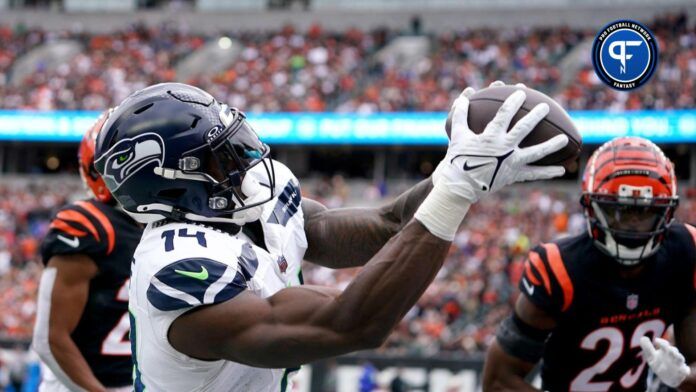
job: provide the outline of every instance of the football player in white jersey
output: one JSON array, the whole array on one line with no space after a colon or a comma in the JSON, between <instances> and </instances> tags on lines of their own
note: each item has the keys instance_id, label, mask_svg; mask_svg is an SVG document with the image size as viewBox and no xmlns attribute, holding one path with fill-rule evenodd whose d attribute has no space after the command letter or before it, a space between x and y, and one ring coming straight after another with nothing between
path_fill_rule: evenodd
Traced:
<instances>
[{"instance_id":1,"label":"football player in white jersey","mask_svg":"<svg viewBox=\"0 0 696 392\"><path fill-rule=\"evenodd\" d=\"M317 202L302 200L298 181L286 166L270 158L270 148L259 140L241 111L219 103L205 91L188 85L169 83L143 88L123 101L112 113L98 135L95 163L112 194L135 219L148 224L133 258L130 301L135 391L282 391L288 387L288 373L304 363L357 350L378 347L425 290L442 265L456 231L472 203L510 183L555 177L564 173L563 167L527 165L567 145L564 135L534 146L519 149L518 144L548 112L548 105L540 104L505 133L511 120L526 98L521 90L511 95L482 134L474 134L467 126L469 88L455 102L450 147L431 180L425 180L385 208L327 210ZM331 267L366 265L344 292L329 287L301 286L300 262L304 259ZM463 170L466 159L477 159L476 169Z\"/></svg>"}]
</instances>

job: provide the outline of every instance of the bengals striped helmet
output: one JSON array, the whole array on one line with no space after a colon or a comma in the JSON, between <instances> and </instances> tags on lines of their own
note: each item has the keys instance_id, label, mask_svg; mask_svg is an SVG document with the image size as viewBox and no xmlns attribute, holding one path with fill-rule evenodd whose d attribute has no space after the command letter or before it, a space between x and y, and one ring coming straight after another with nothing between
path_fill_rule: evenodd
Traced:
<instances>
[{"instance_id":1,"label":"bengals striped helmet","mask_svg":"<svg viewBox=\"0 0 696 392\"><path fill-rule=\"evenodd\" d=\"M94 164L95 144L99 131L105 122L111 109L103 112L92 126L83 136L78 152L79 172L85 186L91 191L95 198L102 202L108 203L112 201L112 196L100 174L96 170Z\"/></svg>"},{"instance_id":2,"label":"bengals striped helmet","mask_svg":"<svg viewBox=\"0 0 696 392\"><path fill-rule=\"evenodd\" d=\"M596 150L590 158L586 167L583 178L581 203L584 207L589 233L600 250L616 259L620 263L627 266L634 265L657 251L672 220L678 204L677 187L673 164L656 145L648 140L637 137L621 137L609 141Z\"/></svg>"}]
</instances>

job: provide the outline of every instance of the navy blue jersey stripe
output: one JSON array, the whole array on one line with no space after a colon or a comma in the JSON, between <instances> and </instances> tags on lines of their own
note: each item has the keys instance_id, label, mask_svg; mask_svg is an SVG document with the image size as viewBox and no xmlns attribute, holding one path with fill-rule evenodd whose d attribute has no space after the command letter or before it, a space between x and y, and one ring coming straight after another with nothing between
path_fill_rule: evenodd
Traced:
<instances>
[{"instance_id":1,"label":"navy blue jersey stripe","mask_svg":"<svg viewBox=\"0 0 696 392\"><path fill-rule=\"evenodd\" d=\"M273 223L280 224L284 226L286 225L290 218L296 214L299 208L301 201L301 193L299 187L295 185L292 181L289 181L285 187L282 193L278 196L278 200L271 215L268 220L268 223Z\"/></svg>"},{"instance_id":2,"label":"navy blue jersey stripe","mask_svg":"<svg viewBox=\"0 0 696 392\"><path fill-rule=\"evenodd\" d=\"M205 292L211 284L217 281L225 272L228 267L224 264L207 258L190 258L177 261L168 265L154 275L159 281L168 286L188 294L203 302Z\"/></svg>"},{"instance_id":3,"label":"navy blue jersey stripe","mask_svg":"<svg viewBox=\"0 0 696 392\"><path fill-rule=\"evenodd\" d=\"M251 280L256 271L258 267L258 259L256 254L252 246L248 243L244 243L242 246L240 261L241 270L245 277L247 281Z\"/></svg>"},{"instance_id":4,"label":"navy blue jersey stripe","mask_svg":"<svg viewBox=\"0 0 696 392\"><path fill-rule=\"evenodd\" d=\"M241 272L238 270L233 281L233 282L227 285L217 294L213 300L213 303L219 303L224 302L233 298L246 289L247 285L246 283L247 281Z\"/></svg>"},{"instance_id":5,"label":"navy blue jersey stripe","mask_svg":"<svg viewBox=\"0 0 696 392\"><path fill-rule=\"evenodd\" d=\"M166 311L177 310L203 304L208 304L222 302L232 298L247 288L247 282L253 275L258 265L258 260L250 245L245 244L234 278L230 276L222 281L229 281L223 287L215 286L212 290L220 292L209 294L206 300L206 294L212 286L216 284L230 267L222 263L207 258L193 258L180 260L163 267L154 277L159 283L151 282L147 292L148 301L159 310ZM166 288L156 287L160 283L181 293L178 294L169 294L164 292Z\"/></svg>"},{"instance_id":6,"label":"navy blue jersey stripe","mask_svg":"<svg viewBox=\"0 0 696 392\"><path fill-rule=\"evenodd\" d=\"M170 311L182 309L192 306L186 302L182 300L169 296L163 293L158 289L151 283L148 288L147 292L147 296L148 300L153 306L162 311Z\"/></svg>"}]
</instances>

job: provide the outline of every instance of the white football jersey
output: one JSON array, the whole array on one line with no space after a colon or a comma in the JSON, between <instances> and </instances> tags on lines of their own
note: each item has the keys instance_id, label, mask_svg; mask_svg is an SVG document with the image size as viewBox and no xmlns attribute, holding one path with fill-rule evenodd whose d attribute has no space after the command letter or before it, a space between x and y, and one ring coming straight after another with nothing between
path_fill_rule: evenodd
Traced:
<instances>
[{"instance_id":1,"label":"white football jersey","mask_svg":"<svg viewBox=\"0 0 696 392\"><path fill-rule=\"evenodd\" d=\"M287 389L289 373L298 369L270 369L256 368L225 360L213 361L201 361L180 353L171 346L167 337L169 327L178 316L198 306L219 303L231 299L244 290L249 290L262 297L268 297L285 287L301 284L301 261L307 247L298 181L287 167L278 162L274 162L276 178L276 197L264 205L261 221L265 249L255 244L244 234L233 235L198 224L177 223L149 224L134 255L130 288L131 335L133 350L135 391L165 392L184 391L262 391L275 392Z\"/></svg>"}]
</instances>

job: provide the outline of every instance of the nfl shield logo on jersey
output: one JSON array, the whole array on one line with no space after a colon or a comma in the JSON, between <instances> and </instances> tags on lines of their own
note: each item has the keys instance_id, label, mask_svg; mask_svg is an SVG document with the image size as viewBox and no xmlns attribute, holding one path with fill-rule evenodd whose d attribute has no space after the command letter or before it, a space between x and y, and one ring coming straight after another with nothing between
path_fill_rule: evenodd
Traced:
<instances>
[{"instance_id":1,"label":"nfl shield logo on jersey","mask_svg":"<svg viewBox=\"0 0 696 392\"><path fill-rule=\"evenodd\" d=\"M627 300L626 305L628 310L633 310L637 308L639 298L637 294L631 294L627 296Z\"/></svg>"},{"instance_id":2,"label":"nfl shield logo on jersey","mask_svg":"<svg viewBox=\"0 0 696 392\"><path fill-rule=\"evenodd\" d=\"M287 269L288 265L286 258L282 255L278 257L277 262L279 269L282 272L280 273L285 273Z\"/></svg>"}]
</instances>

